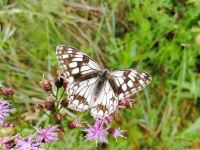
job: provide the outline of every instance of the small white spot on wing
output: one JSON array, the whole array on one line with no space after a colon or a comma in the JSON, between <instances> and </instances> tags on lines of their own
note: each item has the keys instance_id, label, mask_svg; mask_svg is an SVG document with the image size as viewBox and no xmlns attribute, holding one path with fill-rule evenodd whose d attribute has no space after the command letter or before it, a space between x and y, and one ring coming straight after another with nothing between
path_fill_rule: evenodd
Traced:
<instances>
[{"instance_id":1,"label":"small white spot on wing","mask_svg":"<svg viewBox=\"0 0 200 150\"><path fill-rule=\"evenodd\" d=\"M133 86L133 83L130 79L128 82L129 83L127 83L130 88L134 87Z\"/></svg>"},{"instance_id":2,"label":"small white spot on wing","mask_svg":"<svg viewBox=\"0 0 200 150\"><path fill-rule=\"evenodd\" d=\"M76 68L71 71L72 74L76 74L79 73L79 68Z\"/></svg>"},{"instance_id":3,"label":"small white spot on wing","mask_svg":"<svg viewBox=\"0 0 200 150\"><path fill-rule=\"evenodd\" d=\"M68 67L73 68L77 66L77 62L73 62L68 65L70 66Z\"/></svg>"},{"instance_id":4,"label":"small white spot on wing","mask_svg":"<svg viewBox=\"0 0 200 150\"><path fill-rule=\"evenodd\" d=\"M83 61L83 59L81 58L73 58L72 61Z\"/></svg>"}]
</instances>

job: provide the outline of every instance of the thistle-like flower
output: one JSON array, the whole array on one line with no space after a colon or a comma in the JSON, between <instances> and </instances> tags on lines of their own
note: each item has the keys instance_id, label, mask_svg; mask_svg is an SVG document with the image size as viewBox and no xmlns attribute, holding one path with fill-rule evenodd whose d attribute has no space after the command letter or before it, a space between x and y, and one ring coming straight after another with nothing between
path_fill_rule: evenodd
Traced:
<instances>
[{"instance_id":1,"label":"thistle-like flower","mask_svg":"<svg viewBox=\"0 0 200 150\"><path fill-rule=\"evenodd\" d=\"M103 125L107 125L106 126L108 129L110 127L109 122L113 120L113 117L111 116L107 116L97 121L97 123L99 123Z\"/></svg>"},{"instance_id":2,"label":"thistle-like flower","mask_svg":"<svg viewBox=\"0 0 200 150\"><path fill-rule=\"evenodd\" d=\"M96 144L98 141L101 142L108 144L108 141L105 136L106 135L109 133L104 129L102 127L102 122L101 124L98 120L93 126L89 125L89 128L81 130L85 132L86 132L86 136L83 138L86 140L96 140Z\"/></svg>"},{"instance_id":3,"label":"thistle-like flower","mask_svg":"<svg viewBox=\"0 0 200 150\"><path fill-rule=\"evenodd\" d=\"M125 136L120 133L123 133L127 131L125 130L120 130L120 128L114 129L115 128L112 128L108 129L109 134L111 135L117 140L118 137L127 138Z\"/></svg>"},{"instance_id":4,"label":"thistle-like flower","mask_svg":"<svg viewBox=\"0 0 200 150\"><path fill-rule=\"evenodd\" d=\"M132 107L132 106L135 101L130 101L133 100L129 98L131 97L127 97L123 99L119 101L119 102L118 106L123 108L127 106L128 105L129 105L131 109Z\"/></svg>"},{"instance_id":5,"label":"thistle-like flower","mask_svg":"<svg viewBox=\"0 0 200 150\"><path fill-rule=\"evenodd\" d=\"M28 139L24 139L20 137L17 137L17 144L15 148L15 150L39 150L39 149L41 142L39 141L35 141L34 139L34 135L31 135Z\"/></svg>"},{"instance_id":6,"label":"thistle-like flower","mask_svg":"<svg viewBox=\"0 0 200 150\"><path fill-rule=\"evenodd\" d=\"M3 125L6 117L9 116L10 109L10 105L6 100L0 99L0 125Z\"/></svg>"},{"instance_id":7,"label":"thistle-like flower","mask_svg":"<svg viewBox=\"0 0 200 150\"><path fill-rule=\"evenodd\" d=\"M10 137L0 138L0 148L6 149L4 150L10 149L15 147L15 142L14 138L16 137L12 136L14 137Z\"/></svg>"},{"instance_id":8,"label":"thistle-like flower","mask_svg":"<svg viewBox=\"0 0 200 150\"><path fill-rule=\"evenodd\" d=\"M38 137L38 141L46 143L50 143L55 141L59 139L58 138L56 132L57 127L55 126L50 126L49 124L49 126L43 129L39 128L41 129L37 129Z\"/></svg>"}]
</instances>

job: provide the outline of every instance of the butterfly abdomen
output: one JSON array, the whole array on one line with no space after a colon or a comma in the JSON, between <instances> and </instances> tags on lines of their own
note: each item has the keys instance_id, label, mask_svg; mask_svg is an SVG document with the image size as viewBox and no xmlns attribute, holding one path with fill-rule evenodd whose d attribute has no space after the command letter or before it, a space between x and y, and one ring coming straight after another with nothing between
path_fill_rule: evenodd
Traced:
<instances>
[{"instance_id":1,"label":"butterfly abdomen","mask_svg":"<svg viewBox=\"0 0 200 150\"><path fill-rule=\"evenodd\" d=\"M96 98L96 100L99 96L105 83L108 79L109 74L108 70L104 70L106 71L102 71L99 75L99 79L96 86L94 90L94 98Z\"/></svg>"}]
</instances>

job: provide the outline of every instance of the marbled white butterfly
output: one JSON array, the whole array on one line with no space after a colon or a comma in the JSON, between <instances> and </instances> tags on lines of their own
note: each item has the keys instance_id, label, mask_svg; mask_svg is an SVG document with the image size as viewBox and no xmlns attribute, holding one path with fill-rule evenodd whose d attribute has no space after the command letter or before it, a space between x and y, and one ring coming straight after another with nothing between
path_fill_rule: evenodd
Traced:
<instances>
[{"instance_id":1,"label":"marbled white butterfly","mask_svg":"<svg viewBox=\"0 0 200 150\"><path fill-rule=\"evenodd\" d=\"M91 111L91 115L95 118L101 118L107 116L116 110L119 101L141 90L147 86L151 80L151 76L148 74L146 72L132 69L118 70L110 73L107 69L105 69L101 66L94 60L86 54L76 48L70 47L63 45L58 45L56 50L58 61L63 72L66 78L69 82L68 95L69 104L69 108L76 111L85 111L89 109Z\"/></svg>"}]
</instances>

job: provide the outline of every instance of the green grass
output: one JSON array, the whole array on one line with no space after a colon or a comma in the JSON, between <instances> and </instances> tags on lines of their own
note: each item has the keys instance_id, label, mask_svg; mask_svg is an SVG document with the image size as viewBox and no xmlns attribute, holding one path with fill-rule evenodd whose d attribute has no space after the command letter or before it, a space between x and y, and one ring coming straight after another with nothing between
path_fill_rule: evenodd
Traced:
<instances>
[{"instance_id":1,"label":"green grass","mask_svg":"<svg viewBox=\"0 0 200 150\"><path fill-rule=\"evenodd\" d=\"M59 44L64 44L73 46L81 49L95 58L101 64L111 70L126 68L135 68L144 70L148 72L152 75L153 79L150 85L143 91L133 96L138 101L133 110L124 110L114 124L128 130L127 139L119 139L116 143L114 139L109 139L110 143L104 148L98 147L97 149L164 149L176 150L183 149L196 149L200 148L200 120L199 116L200 112L200 64L200 46L197 37L200 33L200 4L199 0L132 0L123 1L113 0L102 2L95 0L87 0L79 2L59 0L55 1L45 0L36 1L24 0L0 0L0 80L3 80L6 84L14 87L16 93L13 99L15 105L19 110L19 114L11 116L14 120L16 116L25 121L23 114L27 114L27 110L31 115L34 111L30 107L38 101L45 98L45 93L39 88L39 82L44 74L46 78L53 79L58 69L58 65L55 53L55 47ZM64 139L49 146L49 149L95 149L96 147L95 142L82 141L82 134L79 129L65 131L67 132ZM17 125L17 130L26 133L31 133L31 126L21 120L21 124ZM33 124L37 120L29 120Z\"/></svg>"}]
</instances>

